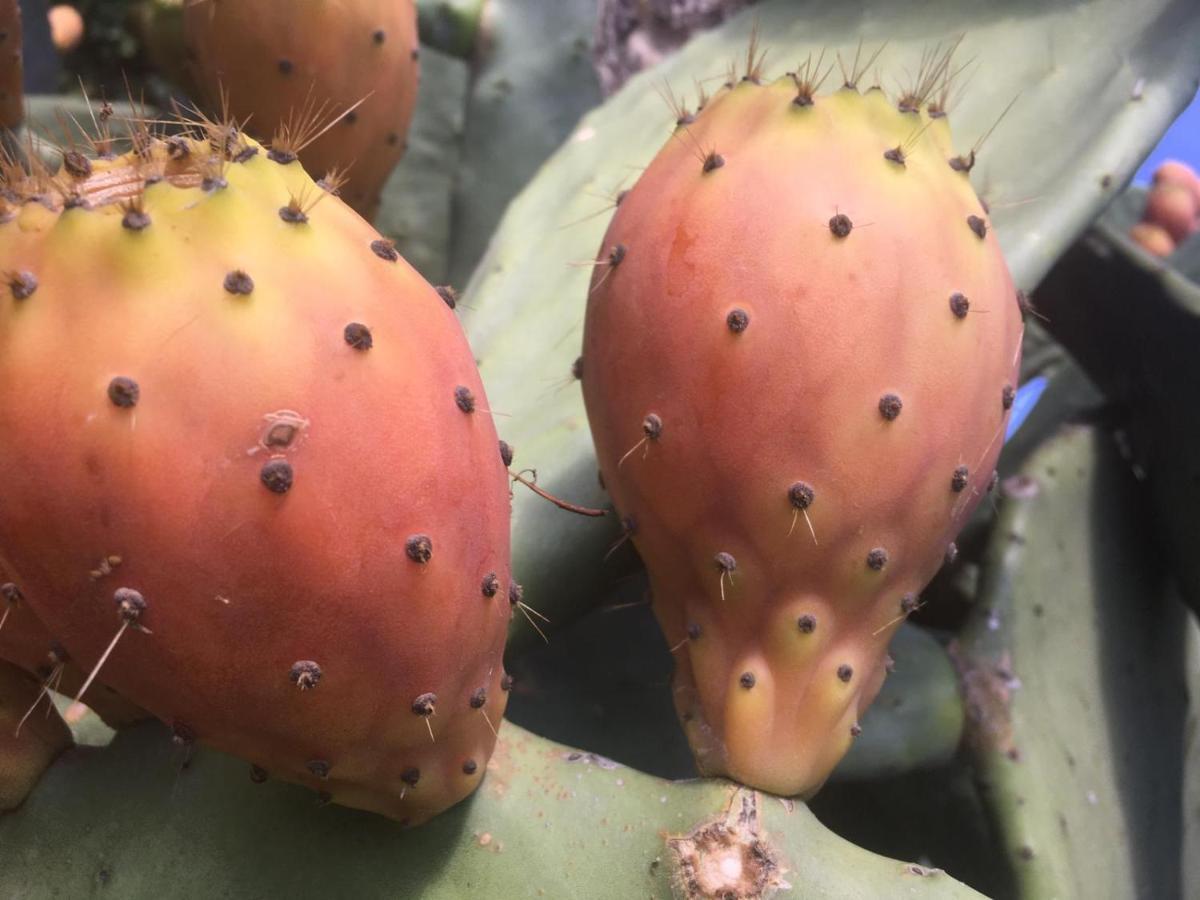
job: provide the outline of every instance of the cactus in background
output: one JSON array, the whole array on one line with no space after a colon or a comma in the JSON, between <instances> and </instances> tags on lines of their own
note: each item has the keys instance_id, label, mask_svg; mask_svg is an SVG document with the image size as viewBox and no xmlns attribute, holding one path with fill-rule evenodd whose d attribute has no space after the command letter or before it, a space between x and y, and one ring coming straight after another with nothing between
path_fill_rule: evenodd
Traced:
<instances>
[{"instance_id":1,"label":"cactus in background","mask_svg":"<svg viewBox=\"0 0 1200 900\"><path fill-rule=\"evenodd\" d=\"M1001 510L988 550L976 610L956 647L968 714L967 744L1002 846L997 849L1010 859L1020 897L1186 897L1179 891L1181 834L1179 798L1183 767L1185 609L1171 596L1137 484L1108 436L1091 428L1066 429L1036 452L1020 473L1003 483Z\"/></svg>"},{"instance_id":2,"label":"cactus in background","mask_svg":"<svg viewBox=\"0 0 1200 900\"><path fill-rule=\"evenodd\" d=\"M1183 249L1166 261L1142 249L1128 233L1129 226L1118 207L1063 257L1036 291L1035 302L1046 316L1046 326L1122 411L1132 462L1146 480L1155 503L1167 557L1178 575L1182 594L1194 610L1200 610L1200 560L1195 551L1200 505L1200 420L1193 394L1200 377L1195 347L1200 346L1200 285L1172 265L1188 266ZM1187 243L1194 255L1200 246L1194 242Z\"/></svg>"},{"instance_id":3,"label":"cactus in background","mask_svg":"<svg viewBox=\"0 0 1200 900\"><path fill-rule=\"evenodd\" d=\"M348 204L369 220L374 217L383 185L402 155L416 100L419 71L416 13L412 0L354 0L350 2L271 0L249 3L238 0L186 0L184 10L184 38L194 66L196 80L207 95L210 107L245 123L250 132L270 142L272 152L281 158L300 158L305 168L319 176L335 168L348 173L341 194ZM332 115L338 120L322 133L312 122Z\"/></svg>"},{"instance_id":4,"label":"cactus in background","mask_svg":"<svg viewBox=\"0 0 1200 900\"><path fill-rule=\"evenodd\" d=\"M0 0L0 129L16 129L23 119L23 97L22 23L18 0Z\"/></svg>"},{"instance_id":5,"label":"cactus in background","mask_svg":"<svg viewBox=\"0 0 1200 900\"><path fill-rule=\"evenodd\" d=\"M123 695L170 724L181 743L199 740L242 756L261 772L307 785L329 799L417 823L471 793L483 774L507 695L501 656L510 610L507 480L483 389L455 315L384 239L295 164L271 158L227 123L203 120L169 139L135 126L132 152L104 160L68 149L55 179L34 159L30 173L6 167L0 258L6 288L0 315L0 565L55 640Z\"/></svg>"},{"instance_id":6,"label":"cactus in background","mask_svg":"<svg viewBox=\"0 0 1200 900\"><path fill-rule=\"evenodd\" d=\"M721 774L782 795L813 795L861 731L859 721L885 679L887 644L943 561L957 552L954 539L992 482L1019 369L1023 308L981 204L967 178L975 155L953 151L945 112L933 104L952 90L953 53L930 54L914 85L893 102L880 90L857 90L866 67L843 68L844 88L819 96L819 60L768 85L753 41L746 65L697 113L680 106L677 130L622 200L602 244L589 293L583 343L583 392L605 485L649 572L654 608L669 643L677 646L674 700L702 773Z\"/></svg>"}]
</instances>

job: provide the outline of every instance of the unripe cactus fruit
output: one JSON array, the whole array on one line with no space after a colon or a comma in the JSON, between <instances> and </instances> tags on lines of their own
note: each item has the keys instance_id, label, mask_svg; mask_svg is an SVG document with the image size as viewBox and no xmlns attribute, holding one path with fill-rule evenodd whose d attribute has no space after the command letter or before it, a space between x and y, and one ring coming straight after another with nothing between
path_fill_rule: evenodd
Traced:
<instances>
[{"instance_id":1,"label":"unripe cactus fruit","mask_svg":"<svg viewBox=\"0 0 1200 900\"><path fill-rule=\"evenodd\" d=\"M83 667L104 661L97 677L172 726L179 741L202 741L248 760L256 772L307 785L332 802L376 811L414 825L468 795L482 779L506 701L501 654L511 610L506 591L485 597L480 584L489 576L508 586L509 497L506 474L476 366L453 310L358 214L316 184L297 163L280 164L224 123L211 123L165 140L134 128L134 151L113 159L73 160L55 180L39 169L25 179L8 170L4 196L24 201L0 209L0 544L5 572L49 631ZM458 402L464 390L478 403L472 412ZM116 556L121 564L105 572L97 563Z\"/></svg>"},{"instance_id":2,"label":"unripe cactus fruit","mask_svg":"<svg viewBox=\"0 0 1200 900\"><path fill-rule=\"evenodd\" d=\"M885 679L888 641L934 573L956 552L954 537L991 484L1018 373L1023 307L968 174L975 157L953 152L944 108L925 103L936 77L893 105L881 90L842 89L819 97L807 72L765 84L754 63L697 112L677 109L678 128L619 205L599 252L585 319L583 391L603 477L619 514L637 523L631 535L649 571L656 614L676 657L675 702L701 770L788 796L814 794L859 731L859 718Z\"/></svg>"},{"instance_id":3,"label":"unripe cactus fruit","mask_svg":"<svg viewBox=\"0 0 1200 900\"><path fill-rule=\"evenodd\" d=\"M416 100L420 63L414 0L184 0L184 35L195 79L208 98L209 106L245 121L248 132L271 143L273 151L297 154L306 169L318 176L332 169L348 170L342 198L369 220L376 212L382 187L402 155ZM338 117L337 123L319 136L296 126L306 109Z\"/></svg>"}]
</instances>

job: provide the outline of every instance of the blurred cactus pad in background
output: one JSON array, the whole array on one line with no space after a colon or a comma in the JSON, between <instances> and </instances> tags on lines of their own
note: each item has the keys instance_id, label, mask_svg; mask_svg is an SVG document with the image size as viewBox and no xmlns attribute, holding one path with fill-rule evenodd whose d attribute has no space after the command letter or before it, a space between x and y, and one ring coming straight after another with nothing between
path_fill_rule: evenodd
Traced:
<instances>
[{"instance_id":1,"label":"blurred cactus pad in background","mask_svg":"<svg viewBox=\"0 0 1200 900\"><path fill-rule=\"evenodd\" d=\"M1200 899L1200 352L1200 142L1194 134L1200 78L1200 7L1192 0L900 0L0 0L0 897L753 900L764 898Z\"/></svg>"}]
</instances>

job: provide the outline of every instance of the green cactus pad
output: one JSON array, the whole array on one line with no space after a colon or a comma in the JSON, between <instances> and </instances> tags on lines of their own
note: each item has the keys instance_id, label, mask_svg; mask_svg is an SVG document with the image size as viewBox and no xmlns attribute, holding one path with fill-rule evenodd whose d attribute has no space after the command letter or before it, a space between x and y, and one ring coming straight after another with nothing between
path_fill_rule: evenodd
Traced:
<instances>
[{"instance_id":1,"label":"green cactus pad","mask_svg":"<svg viewBox=\"0 0 1200 900\"><path fill-rule=\"evenodd\" d=\"M779 74L823 50L852 58L861 39L868 52L888 41L877 65L889 90L918 68L923 51L966 32L955 58L970 62L949 118L957 144L965 152L993 126L1011 100L1016 102L982 147L971 177L990 209L1017 284L1029 290L1126 181L1194 91L1200 58L1192 51L1200 37L1200 8L1185 0L1132 4L1119 0L1095 0L1083 15L1075 2L1027 4L989 13L979 8L918 1L884 16L864 1L838 4L770 0L695 40L653 70L642 73L582 121L528 187L513 201L468 287L466 322L494 407L511 416L500 423L503 436L518 448L518 465L537 467L544 488L581 504L603 503L580 392L569 376L579 348L590 271L609 217L605 209L670 136L674 120L659 92L665 82L678 94L693 93L694 80L720 76L730 58L744 55L754 21L768 48L768 74ZM616 521L576 518L532 496L519 495L514 506L514 566L531 602L557 623L600 594L609 574L600 559L619 533Z\"/></svg>"},{"instance_id":2,"label":"green cactus pad","mask_svg":"<svg viewBox=\"0 0 1200 900\"><path fill-rule=\"evenodd\" d=\"M1200 524L1200 411L1194 395L1200 381L1200 361L1195 352L1200 343L1200 286L1136 245L1116 215L1112 221L1101 222L1060 260L1033 298L1054 333L1104 391L1125 411L1136 463L1146 476L1156 505L1171 562L1179 574L1181 589L1193 609L1200 610L1200 558L1195 551L1195 537Z\"/></svg>"},{"instance_id":3,"label":"green cactus pad","mask_svg":"<svg viewBox=\"0 0 1200 900\"><path fill-rule=\"evenodd\" d=\"M403 158L386 182L374 223L381 232L394 240L401 255L435 285L447 282L451 236L451 211L453 190L461 152L459 140L463 127L463 108L468 88L468 64L424 45L421 50L422 74L414 117L407 136L407 149Z\"/></svg>"},{"instance_id":4,"label":"green cactus pad","mask_svg":"<svg viewBox=\"0 0 1200 900\"><path fill-rule=\"evenodd\" d=\"M215 752L199 749L188 759L157 724L121 731L109 748L72 750L53 767L19 812L0 818L0 843L5 849L0 895L33 899L111 894L125 900L230 897L465 898L592 900L671 897L681 858L691 861L690 880L711 888L707 895L679 886L677 898L719 896L720 875L738 871L760 891L735 896L771 897L787 883L786 898L963 898L980 896L943 873L870 854L826 830L805 807L715 781L670 783L549 742L506 723L483 785L470 799L418 829L405 830L378 817L330 806L319 808L313 794L280 783L251 784L248 766Z\"/></svg>"},{"instance_id":5,"label":"green cactus pad","mask_svg":"<svg viewBox=\"0 0 1200 900\"><path fill-rule=\"evenodd\" d=\"M1003 851L1011 863L1022 898L1179 896L1180 794L1183 772L1184 608L1170 597L1136 482L1107 434L1086 427L1066 429L1034 455L1021 474L1004 481L1004 498L982 577L977 611L956 652L968 711L967 739Z\"/></svg>"},{"instance_id":6,"label":"green cactus pad","mask_svg":"<svg viewBox=\"0 0 1200 900\"><path fill-rule=\"evenodd\" d=\"M486 0L477 42L477 67L468 102L462 164L455 201L455 239L450 272L455 285L461 288L483 253L506 206L577 123L581 114L601 100L599 82L590 60L590 45L598 0Z\"/></svg>"}]
</instances>

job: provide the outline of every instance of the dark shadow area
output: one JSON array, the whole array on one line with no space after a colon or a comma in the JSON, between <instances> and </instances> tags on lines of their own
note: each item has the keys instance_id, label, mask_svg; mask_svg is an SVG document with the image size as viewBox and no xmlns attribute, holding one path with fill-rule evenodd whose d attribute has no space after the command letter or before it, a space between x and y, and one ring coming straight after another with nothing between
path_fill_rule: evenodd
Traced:
<instances>
[{"instance_id":1,"label":"dark shadow area","mask_svg":"<svg viewBox=\"0 0 1200 900\"><path fill-rule=\"evenodd\" d=\"M862 783L832 783L826 786L809 805L821 822L855 844L887 856L939 868L995 900L1005 900L1016 897L1016 887L1006 857L993 836L986 812L967 765L957 761L941 768Z\"/></svg>"}]
</instances>

